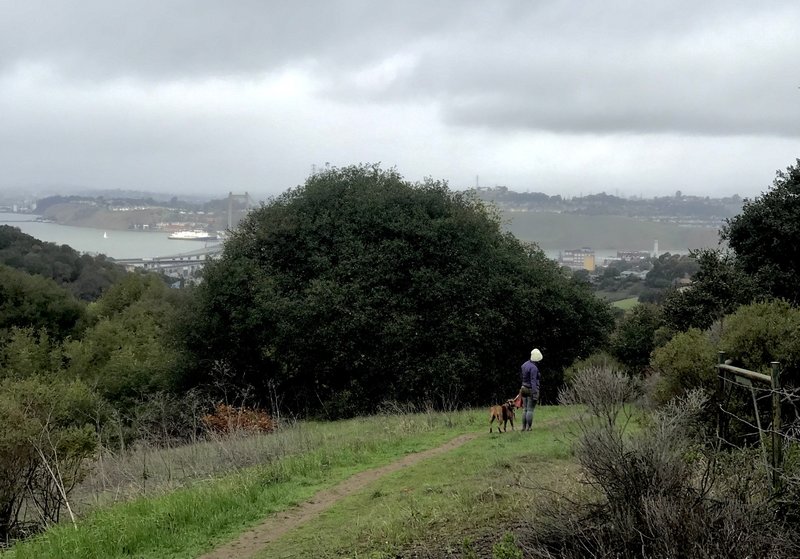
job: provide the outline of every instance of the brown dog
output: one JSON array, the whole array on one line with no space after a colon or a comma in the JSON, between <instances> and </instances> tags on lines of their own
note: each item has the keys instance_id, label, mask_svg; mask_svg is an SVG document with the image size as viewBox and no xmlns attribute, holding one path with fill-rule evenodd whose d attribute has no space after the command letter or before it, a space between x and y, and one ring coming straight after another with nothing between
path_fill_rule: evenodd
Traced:
<instances>
[{"instance_id":1,"label":"brown dog","mask_svg":"<svg viewBox=\"0 0 800 559\"><path fill-rule=\"evenodd\" d=\"M506 425L509 421L513 432L514 428L515 404L513 399L509 399L504 404L492 406L490 409L490 433L492 432L493 422L497 419L497 424L498 434L500 431L500 423L503 422L503 432L506 432Z\"/></svg>"}]
</instances>

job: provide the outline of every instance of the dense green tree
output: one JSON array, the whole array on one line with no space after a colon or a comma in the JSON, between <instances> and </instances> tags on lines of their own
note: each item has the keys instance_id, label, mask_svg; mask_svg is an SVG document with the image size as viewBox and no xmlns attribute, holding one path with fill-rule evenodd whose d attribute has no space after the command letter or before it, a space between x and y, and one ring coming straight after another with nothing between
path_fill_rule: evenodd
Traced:
<instances>
[{"instance_id":1,"label":"dense green tree","mask_svg":"<svg viewBox=\"0 0 800 559\"><path fill-rule=\"evenodd\" d=\"M107 291L89 310L91 325L81 337L65 344L64 350L68 373L84 380L97 389L99 393L119 408L130 408L139 400L155 392L175 389L178 382L178 371L181 354L172 332L179 308L183 303L181 294L169 288L154 274L130 274Z\"/></svg>"},{"instance_id":2,"label":"dense green tree","mask_svg":"<svg viewBox=\"0 0 800 559\"><path fill-rule=\"evenodd\" d=\"M69 246L44 242L22 232L17 228L6 225L0 225L0 263L33 274L49 278L68 290L79 299L87 301L95 300L114 282L122 278L126 273L123 268L109 261L102 255L95 257L87 255L81 255Z\"/></svg>"},{"instance_id":3,"label":"dense green tree","mask_svg":"<svg viewBox=\"0 0 800 559\"><path fill-rule=\"evenodd\" d=\"M655 333L663 324L660 314L660 310L656 305L640 303L624 316L618 325L611 339L610 351L613 356L629 368L633 372L639 373L649 365L650 355L655 346Z\"/></svg>"},{"instance_id":4,"label":"dense green tree","mask_svg":"<svg viewBox=\"0 0 800 559\"><path fill-rule=\"evenodd\" d=\"M63 358L61 344L49 336L45 328L37 331L32 328L24 328L12 327L8 334L6 343L0 343L0 378L26 378L37 375L50 375L60 372L63 367Z\"/></svg>"},{"instance_id":5,"label":"dense green tree","mask_svg":"<svg viewBox=\"0 0 800 559\"><path fill-rule=\"evenodd\" d=\"M535 345L544 351L545 394L554 397L562 368L600 343L612 319L607 305L593 298L588 287L568 278L535 247L528 247L501 231L498 218L479 201L463 193L452 193L444 183L429 180L414 186L397 173L370 166L356 166L324 172L249 214L227 242L221 260L208 264L191 313L191 327L186 334L197 361L192 382L207 382L225 372L238 382L256 385L262 394L271 386L294 410L322 406L327 415L344 415L370 409L381 400L419 401L437 397L458 398L463 404L512 395L517 388L519 367Z\"/></svg>"},{"instance_id":6,"label":"dense green tree","mask_svg":"<svg viewBox=\"0 0 800 559\"><path fill-rule=\"evenodd\" d=\"M56 284L53 280L19 271L0 264L0 343L12 327L25 328L29 327L36 330L45 329L53 338L61 339L76 332L80 327L80 321L85 315L85 305L76 299L67 291Z\"/></svg>"},{"instance_id":7,"label":"dense green tree","mask_svg":"<svg viewBox=\"0 0 800 559\"><path fill-rule=\"evenodd\" d=\"M777 298L783 298L795 303L800 302L800 220L800 158L795 165L778 172L771 189L752 200L745 200L742 213L728 220L722 231L722 238L728 242L744 272L753 277L759 288Z\"/></svg>"},{"instance_id":8,"label":"dense green tree","mask_svg":"<svg viewBox=\"0 0 800 559\"><path fill-rule=\"evenodd\" d=\"M732 254L726 251L706 249L691 252L700 267L693 277L691 285L682 289L669 291L662 304L662 314L665 324L675 331L684 331L690 328L706 329L715 321L733 312L741 305L753 301L756 296L756 287L751 277L743 271Z\"/></svg>"},{"instance_id":9,"label":"dense green tree","mask_svg":"<svg viewBox=\"0 0 800 559\"><path fill-rule=\"evenodd\" d=\"M645 279L645 285L650 288L665 289L672 287L676 280L693 275L698 269L699 266L693 255L684 255L665 253L653 259L653 266L648 272Z\"/></svg>"}]
</instances>

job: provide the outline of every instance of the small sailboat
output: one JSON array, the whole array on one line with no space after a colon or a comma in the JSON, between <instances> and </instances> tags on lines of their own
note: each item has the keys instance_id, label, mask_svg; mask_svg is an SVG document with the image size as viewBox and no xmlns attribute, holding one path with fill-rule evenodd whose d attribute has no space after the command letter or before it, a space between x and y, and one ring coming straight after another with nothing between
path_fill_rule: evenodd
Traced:
<instances>
[{"instance_id":1,"label":"small sailboat","mask_svg":"<svg viewBox=\"0 0 800 559\"><path fill-rule=\"evenodd\" d=\"M108 237L107 232L104 232L103 237L105 239L109 238Z\"/></svg>"}]
</instances>

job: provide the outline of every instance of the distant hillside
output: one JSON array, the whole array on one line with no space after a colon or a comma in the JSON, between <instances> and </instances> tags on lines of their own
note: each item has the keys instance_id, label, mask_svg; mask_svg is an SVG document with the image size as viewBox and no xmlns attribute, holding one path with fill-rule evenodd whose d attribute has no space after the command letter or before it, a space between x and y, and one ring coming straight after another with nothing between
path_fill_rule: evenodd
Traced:
<instances>
[{"instance_id":1,"label":"distant hillside","mask_svg":"<svg viewBox=\"0 0 800 559\"><path fill-rule=\"evenodd\" d=\"M160 208L136 209L128 211L111 211L104 207L88 202L68 202L49 205L44 210L40 210L41 215L58 223L65 225L115 230L142 229L143 224L149 227L164 220L166 216L164 210Z\"/></svg>"},{"instance_id":2,"label":"distant hillside","mask_svg":"<svg viewBox=\"0 0 800 559\"><path fill-rule=\"evenodd\" d=\"M210 200L198 205L173 198L167 204L150 199L132 199L122 198L108 199L100 197L94 198L79 196L52 196L37 201L37 213L62 225L113 230L153 230L157 229L170 230L176 228L198 228L220 230L227 228L228 222L228 199ZM247 207L243 200L236 199L234 203L232 216L234 224L245 214Z\"/></svg>"},{"instance_id":3,"label":"distant hillside","mask_svg":"<svg viewBox=\"0 0 800 559\"><path fill-rule=\"evenodd\" d=\"M692 227L669 223L646 221L620 216L598 215L583 215L503 210L504 228L522 240L535 242L543 249L567 249L587 246L599 250L652 250L654 240L658 240L661 250L684 251L691 248L716 247L718 243L718 229L714 227Z\"/></svg>"},{"instance_id":4,"label":"distant hillside","mask_svg":"<svg viewBox=\"0 0 800 559\"><path fill-rule=\"evenodd\" d=\"M738 214L741 210L743 201L738 195L722 198L715 198L683 195L680 191L671 196L648 198L623 198L603 193L563 199L560 195L551 196L538 192L515 192L503 187L499 186L491 188L480 188L472 190L479 198L493 203L503 210L532 211L586 215L609 215L631 217L639 219L682 223L689 224L719 225L726 219Z\"/></svg>"}]
</instances>

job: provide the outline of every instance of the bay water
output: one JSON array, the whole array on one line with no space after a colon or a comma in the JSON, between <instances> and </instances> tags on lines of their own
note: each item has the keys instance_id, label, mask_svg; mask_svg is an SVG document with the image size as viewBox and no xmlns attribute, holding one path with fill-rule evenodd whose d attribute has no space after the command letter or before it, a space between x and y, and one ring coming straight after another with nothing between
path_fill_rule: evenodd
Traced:
<instances>
[{"instance_id":1,"label":"bay water","mask_svg":"<svg viewBox=\"0 0 800 559\"><path fill-rule=\"evenodd\" d=\"M92 228L70 226L36 221L38 216L30 214L8 213L0 213L0 225L5 224L19 228L23 232L40 240L68 246L81 253L102 254L115 259L130 258L147 258L176 255L191 252L219 242L217 241L169 240L167 232L156 232L105 230Z\"/></svg>"}]
</instances>

